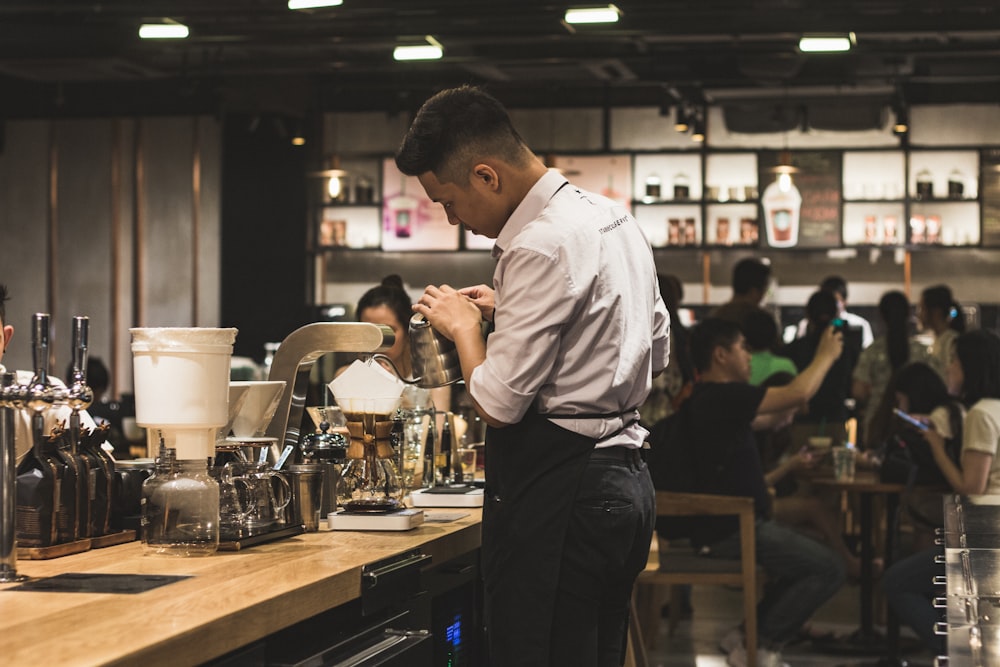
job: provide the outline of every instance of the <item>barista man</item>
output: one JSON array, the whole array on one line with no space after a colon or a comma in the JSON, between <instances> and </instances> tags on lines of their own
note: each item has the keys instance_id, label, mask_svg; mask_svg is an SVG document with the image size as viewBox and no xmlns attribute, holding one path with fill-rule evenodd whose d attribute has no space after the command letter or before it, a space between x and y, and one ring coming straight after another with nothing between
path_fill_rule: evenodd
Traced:
<instances>
[{"instance_id":1,"label":"barista man","mask_svg":"<svg viewBox=\"0 0 1000 667\"><path fill-rule=\"evenodd\" d=\"M486 479L482 555L489 665L619 665L623 662L630 593L637 573L645 566L654 519L654 492L639 450L648 432L639 425L637 408L649 393L651 378L667 364L669 318L658 292L656 273L649 245L632 217L617 203L574 187L559 173L548 170L523 142L500 102L478 88L464 87L441 91L423 104L397 154L396 164L404 174L416 175L430 198L443 206L451 223L496 240L493 289L483 285L457 290L446 285L429 286L413 308L456 344L469 394L486 424ZM487 346L480 333L482 317L495 323Z\"/></svg>"},{"instance_id":2,"label":"barista man","mask_svg":"<svg viewBox=\"0 0 1000 667\"><path fill-rule=\"evenodd\" d=\"M15 410L15 440L16 462L18 466L32 447L33 441L31 425L31 412L27 409ZM0 345L0 373L8 372L2 363L3 356L14 334L14 327L6 322L6 304L8 293L6 285L0 283L0 331L2 331L2 345ZM44 412L45 422L45 434L51 432L52 428L62 422L68 424L71 409L64 405L54 405ZM33 371L15 370L17 384L28 384L34 376ZM96 427L92 417L85 411L81 411L80 416L81 427L90 430ZM49 379L55 386L64 386L61 381L50 375Z\"/></svg>"}]
</instances>

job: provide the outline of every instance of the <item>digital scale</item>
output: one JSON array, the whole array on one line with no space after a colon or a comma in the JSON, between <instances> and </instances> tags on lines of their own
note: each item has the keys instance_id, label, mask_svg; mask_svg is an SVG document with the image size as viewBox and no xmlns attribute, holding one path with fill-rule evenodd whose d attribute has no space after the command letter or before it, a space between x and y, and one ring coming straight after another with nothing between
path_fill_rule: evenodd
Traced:
<instances>
[{"instance_id":1,"label":"digital scale","mask_svg":"<svg viewBox=\"0 0 1000 667\"><path fill-rule=\"evenodd\" d=\"M415 509L402 509L384 513L362 512L350 512L343 510L329 513L327 519L327 530L361 530L384 531L405 531L415 528L424 523L424 511Z\"/></svg>"},{"instance_id":2,"label":"digital scale","mask_svg":"<svg viewBox=\"0 0 1000 667\"><path fill-rule=\"evenodd\" d=\"M415 490L410 493L410 504L415 507L482 507L484 503L484 489L470 486L439 486Z\"/></svg>"}]
</instances>

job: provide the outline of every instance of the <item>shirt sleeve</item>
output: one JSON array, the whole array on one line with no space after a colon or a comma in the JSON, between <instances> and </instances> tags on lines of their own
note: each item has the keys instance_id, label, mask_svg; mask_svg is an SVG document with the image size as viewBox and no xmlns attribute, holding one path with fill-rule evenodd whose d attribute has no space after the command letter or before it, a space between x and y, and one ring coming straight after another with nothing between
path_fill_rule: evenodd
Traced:
<instances>
[{"instance_id":1,"label":"shirt sleeve","mask_svg":"<svg viewBox=\"0 0 1000 667\"><path fill-rule=\"evenodd\" d=\"M652 339L652 368L655 373L667 368L670 356L670 328L671 324L669 314L657 290L654 308Z\"/></svg>"},{"instance_id":2,"label":"shirt sleeve","mask_svg":"<svg viewBox=\"0 0 1000 667\"><path fill-rule=\"evenodd\" d=\"M470 380L470 391L479 405L492 417L504 423L511 424L519 422L556 364L556 353L563 325L572 315L576 297L563 270L555 259L529 249L510 250L503 259L506 265L501 300L496 304L495 319L497 327L489 337L486 360L473 371Z\"/></svg>"},{"instance_id":3,"label":"shirt sleeve","mask_svg":"<svg viewBox=\"0 0 1000 667\"><path fill-rule=\"evenodd\" d=\"M983 409L974 406L968 413L963 426L963 451L967 450L981 452L995 457L997 453L998 443L1000 439L1000 428L994 415Z\"/></svg>"}]
</instances>

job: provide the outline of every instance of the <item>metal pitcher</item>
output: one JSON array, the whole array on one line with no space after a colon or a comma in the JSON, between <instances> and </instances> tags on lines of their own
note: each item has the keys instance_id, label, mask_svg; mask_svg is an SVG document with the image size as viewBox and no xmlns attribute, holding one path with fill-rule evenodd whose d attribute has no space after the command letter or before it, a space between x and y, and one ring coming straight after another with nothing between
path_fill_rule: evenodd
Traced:
<instances>
[{"instance_id":1,"label":"metal pitcher","mask_svg":"<svg viewBox=\"0 0 1000 667\"><path fill-rule=\"evenodd\" d=\"M422 314L416 314L411 317L408 328L412 366L414 376L412 380L404 378L389 358L381 354L376 354L373 358L386 360L399 377L405 382L424 388L434 388L449 385L463 378L459 357L454 343L435 330Z\"/></svg>"}]
</instances>

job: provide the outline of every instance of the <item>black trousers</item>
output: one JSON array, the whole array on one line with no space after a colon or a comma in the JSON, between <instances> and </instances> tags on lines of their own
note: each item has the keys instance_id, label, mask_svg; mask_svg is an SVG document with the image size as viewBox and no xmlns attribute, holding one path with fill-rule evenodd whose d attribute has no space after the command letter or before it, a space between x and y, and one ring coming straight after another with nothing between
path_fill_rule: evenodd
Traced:
<instances>
[{"instance_id":1,"label":"black trousers","mask_svg":"<svg viewBox=\"0 0 1000 667\"><path fill-rule=\"evenodd\" d=\"M563 429L537 415L529 414L520 424L488 431L486 445L487 483L483 525L483 567L489 663L491 667L564 665L604 667L623 663L630 594L636 575L645 565L655 517L654 493L647 469L636 452L619 448L594 450L595 441Z\"/></svg>"}]
</instances>

